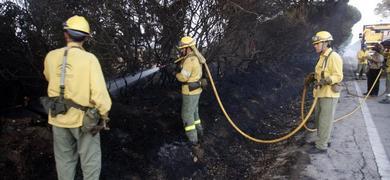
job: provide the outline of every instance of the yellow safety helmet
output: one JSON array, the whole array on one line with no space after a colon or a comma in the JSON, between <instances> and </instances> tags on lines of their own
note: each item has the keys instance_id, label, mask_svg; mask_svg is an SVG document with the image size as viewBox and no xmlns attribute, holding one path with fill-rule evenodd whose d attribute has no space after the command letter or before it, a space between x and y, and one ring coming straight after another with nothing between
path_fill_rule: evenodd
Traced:
<instances>
[{"instance_id":1,"label":"yellow safety helmet","mask_svg":"<svg viewBox=\"0 0 390 180\"><path fill-rule=\"evenodd\" d=\"M63 27L65 30L69 30L74 31L85 34L86 36L90 36L90 27L88 21L82 16L75 15L67 20L63 25Z\"/></svg>"},{"instance_id":2,"label":"yellow safety helmet","mask_svg":"<svg viewBox=\"0 0 390 180\"><path fill-rule=\"evenodd\" d=\"M312 44L316 44L322 42L333 41L333 37L332 36L329 32L325 31L321 31L317 32L315 36L312 37Z\"/></svg>"},{"instance_id":3,"label":"yellow safety helmet","mask_svg":"<svg viewBox=\"0 0 390 180\"><path fill-rule=\"evenodd\" d=\"M194 39L188 36L184 36L186 37L181 38L178 49L181 49L192 46L195 46L196 44Z\"/></svg>"}]
</instances>

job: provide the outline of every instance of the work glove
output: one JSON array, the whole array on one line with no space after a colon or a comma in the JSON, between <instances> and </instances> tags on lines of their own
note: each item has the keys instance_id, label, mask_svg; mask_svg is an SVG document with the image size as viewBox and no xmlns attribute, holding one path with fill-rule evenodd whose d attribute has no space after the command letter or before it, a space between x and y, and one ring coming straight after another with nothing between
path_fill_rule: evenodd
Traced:
<instances>
[{"instance_id":1,"label":"work glove","mask_svg":"<svg viewBox=\"0 0 390 180\"><path fill-rule=\"evenodd\" d=\"M326 78L319 79L321 80L315 84L316 89L317 87L321 87L325 85L329 85L333 82L332 81L330 77L326 77Z\"/></svg>"},{"instance_id":2,"label":"work glove","mask_svg":"<svg viewBox=\"0 0 390 180\"><path fill-rule=\"evenodd\" d=\"M178 73L178 66L177 68L178 64L172 64L174 63L170 64L165 67L166 73L170 75L174 75L175 77L176 73Z\"/></svg>"},{"instance_id":3,"label":"work glove","mask_svg":"<svg viewBox=\"0 0 390 180\"><path fill-rule=\"evenodd\" d=\"M312 72L307 75L306 76L304 80L305 87L306 86L307 86L314 82L315 82L316 78L315 80L315 74L316 73Z\"/></svg>"},{"instance_id":4,"label":"work glove","mask_svg":"<svg viewBox=\"0 0 390 180\"><path fill-rule=\"evenodd\" d=\"M109 116L108 118L108 113L104 115L101 115L100 120L99 118L99 123L90 130L90 131L92 135L93 136L94 136L99 132L102 130L110 130L110 129L107 125L107 124L110 120Z\"/></svg>"},{"instance_id":5,"label":"work glove","mask_svg":"<svg viewBox=\"0 0 390 180\"><path fill-rule=\"evenodd\" d=\"M180 73L182 69L182 66L178 63L177 62L175 69L176 70L172 73L174 77L175 75L176 77L176 74Z\"/></svg>"},{"instance_id":6,"label":"work glove","mask_svg":"<svg viewBox=\"0 0 390 180\"><path fill-rule=\"evenodd\" d=\"M199 81L200 83L200 87L201 85L202 89L206 89L208 85L208 83L207 79L203 78L199 80L201 81Z\"/></svg>"},{"instance_id":7,"label":"work glove","mask_svg":"<svg viewBox=\"0 0 390 180\"><path fill-rule=\"evenodd\" d=\"M108 113L106 113L106 114L101 116L101 119L104 130L110 130L110 129L107 125L107 124L110 120L109 116L108 118Z\"/></svg>"},{"instance_id":8,"label":"work glove","mask_svg":"<svg viewBox=\"0 0 390 180\"><path fill-rule=\"evenodd\" d=\"M383 64L381 68L384 70L385 70L389 67L385 64Z\"/></svg>"},{"instance_id":9,"label":"work glove","mask_svg":"<svg viewBox=\"0 0 390 180\"><path fill-rule=\"evenodd\" d=\"M164 67L166 72L170 74L175 71L175 64L169 64Z\"/></svg>"},{"instance_id":10,"label":"work glove","mask_svg":"<svg viewBox=\"0 0 390 180\"><path fill-rule=\"evenodd\" d=\"M181 65L178 63L177 63L175 67L175 71L176 73L180 73L182 69Z\"/></svg>"}]
</instances>

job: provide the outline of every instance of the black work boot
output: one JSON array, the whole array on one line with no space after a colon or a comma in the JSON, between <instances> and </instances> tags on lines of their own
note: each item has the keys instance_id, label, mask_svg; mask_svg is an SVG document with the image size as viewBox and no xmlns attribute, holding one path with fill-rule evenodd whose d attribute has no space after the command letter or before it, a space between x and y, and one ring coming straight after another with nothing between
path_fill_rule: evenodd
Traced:
<instances>
[{"instance_id":1,"label":"black work boot","mask_svg":"<svg viewBox=\"0 0 390 180\"><path fill-rule=\"evenodd\" d=\"M307 152L307 153L312 154L320 154L327 153L327 149L319 149L314 146L312 146Z\"/></svg>"},{"instance_id":2,"label":"black work boot","mask_svg":"<svg viewBox=\"0 0 390 180\"><path fill-rule=\"evenodd\" d=\"M204 135L203 130L199 130L197 131L198 135L197 133L198 137L198 139L199 143L203 143L204 138L203 140Z\"/></svg>"},{"instance_id":3,"label":"black work boot","mask_svg":"<svg viewBox=\"0 0 390 180\"><path fill-rule=\"evenodd\" d=\"M379 103L384 104L390 104L390 99L386 97L386 98L381 100L380 102L379 100Z\"/></svg>"},{"instance_id":4,"label":"black work boot","mask_svg":"<svg viewBox=\"0 0 390 180\"><path fill-rule=\"evenodd\" d=\"M193 145L192 146L192 151L194 158L193 156L193 160L194 162L201 161L203 160L204 152L203 148L201 148L200 144L195 144Z\"/></svg>"}]
</instances>

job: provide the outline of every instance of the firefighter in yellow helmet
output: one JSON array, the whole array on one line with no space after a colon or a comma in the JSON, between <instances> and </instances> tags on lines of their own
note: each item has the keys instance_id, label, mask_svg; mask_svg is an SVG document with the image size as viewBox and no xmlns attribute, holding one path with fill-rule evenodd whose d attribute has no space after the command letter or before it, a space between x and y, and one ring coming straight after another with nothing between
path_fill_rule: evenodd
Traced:
<instances>
[{"instance_id":1,"label":"firefighter in yellow helmet","mask_svg":"<svg viewBox=\"0 0 390 180\"><path fill-rule=\"evenodd\" d=\"M355 74L356 76L356 80L362 79L364 80L366 79L366 75L368 60L367 60L369 57L370 56L366 46L367 45L363 45L360 50L359 50L357 54L358 64L357 69Z\"/></svg>"},{"instance_id":2,"label":"firefighter in yellow helmet","mask_svg":"<svg viewBox=\"0 0 390 180\"><path fill-rule=\"evenodd\" d=\"M83 43L90 35L90 28L88 22L84 17L76 15L68 19L63 25L64 35L67 45L64 47L50 51L46 56L44 62L44 75L48 83L48 96L52 99L56 99L55 106L51 105L49 110L48 123L52 125L54 153L55 157L58 179L63 180L74 180L79 157L84 179L93 180L98 180L100 175L101 167L101 158L100 135L97 129L88 129L86 123L87 115L91 115L101 116L101 122L108 121L108 114L112 103L110 98L99 62L95 55L86 51L83 47Z\"/></svg>"},{"instance_id":3,"label":"firefighter in yellow helmet","mask_svg":"<svg viewBox=\"0 0 390 180\"><path fill-rule=\"evenodd\" d=\"M328 146L328 142L330 138L336 107L340 93L341 88L340 84L343 78L343 63L342 59L338 53L334 52L331 47L331 43L333 39L332 35L326 31L320 31L312 38L312 42L315 50L320 56L317 63L315 67L315 72L311 74L313 74L312 79L315 83L315 88L313 94L316 97L318 97L318 102L316 106L315 113L315 122L317 130L317 138L314 145L308 152L313 154L318 153L326 153Z\"/></svg>"},{"instance_id":4,"label":"firefighter in yellow helmet","mask_svg":"<svg viewBox=\"0 0 390 180\"><path fill-rule=\"evenodd\" d=\"M203 135L203 128L201 124L201 120L199 116L198 109L199 100L202 89L201 85L202 71L202 65L205 61L204 57L200 54L196 47L196 44L194 39L188 36L181 38L178 49L180 50L180 57L178 63L179 71L176 75L177 80L181 82L182 84L181 90L182 94L182 102L181 117L183 121L184 128L186 135L191 143L193 148L193 152L195 156L194 161L202 157L203 152L200 148L199 142L199 138Z\"/></svg>"},{"instance_id":5,"label":"firefighter in yellow helmet","mask_svg":"<svg viewBox=\"0 0 390 180\"><path fill-rule=\"evenodd\" d=\"M388 46L383 53L384 59L386 59L384 65L385 70L386 74L386 89L385 94L386 94L385 98L379 101L379 103L388 104L390 104L390 50Z\"/></svg>"}]
</instances>

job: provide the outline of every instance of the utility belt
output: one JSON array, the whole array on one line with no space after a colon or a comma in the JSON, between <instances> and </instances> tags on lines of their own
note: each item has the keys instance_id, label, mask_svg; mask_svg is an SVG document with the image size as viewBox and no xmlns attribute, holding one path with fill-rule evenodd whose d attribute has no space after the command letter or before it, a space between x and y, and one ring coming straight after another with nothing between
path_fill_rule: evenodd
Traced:
<instances>
[{"instance_id":1,"label":"utility belt","mask_svg":"<svg viewBox=\"0 0 390 180\"><path fill-rule=\"evenodd\" d=\"M53 118L60 114L66 114L71 107L84 111L85 114L83 118L83 124L81 128L82 131L86 133L90 132L93 135L97 134L102 128L103 130L101 116L98 110L99 109L83 106L81 105L76 103L69 99L61 98L61 96L58 96L54 97L41 97L40 99L41 103L43 106L45 111Z\"/></svg>"},{"instance_id":2,"label":"utility belt","mask_svg":"<svg viewBox=\"0 0 390 180\"><path fill-rule=\"evenodd\" d=\"M203 78L198 81L194 82L186 82L182 84L184 85L188 85L189 89L189 91L191 91L195 90L199 88L205 89L206 88L208 83L207 80L208 79Z\"/></svg>"},{"instance_id":3,"label":"utility belt","mask_svg":"<svg viewBox=\"0 0 390 180\"><path fill-rule=\"evenodd\" d=\"M40 98L41 104L43 105L45 112L51 115L51 117L55 117L60 114L66 114L68 110L72 107L83 111L87 111L89 107L86 107L78 104L69 99L62 98L61 96L51 97L46 97L46 96Z\"/></svg>"},{"instance_id":4,"label":"utility belt","mask_svg":"<svg viewBox=\"0 0 390 180\"><path fill-rule=\"evenodd\" d=\"M342 83L337 83L333 84L329 85L330 84L326 85L324 85L320 87L330 86L331 90L335 93L337 93L341 92L341 91L343 87L341 84Z\"/></svg>"},{"instance_id":5,"label":"utility belt","mask_svg":"<svg viewBox=\"0 0 390 180\"><path fill-rule=\"evenodd\" d=\"M67 60L67 56L69 48L66 46L64 53L63 62L61 66L61 74L60 83L59 90L60 88L59 96L53 97L41 97L40 100L47 114L54 118L55 117L60 114L65 115L68 111L72 107L80 110L85 112L83 119L83 124L81 130L85 133L90 133L95 136L101 129L108 129L105 125L105 120L102 120L101 116L97 108L86 107L79 104L69 99L65 99L64 94L65 96L65 76Z\"/></svg>"},{"instance_id":6,"label":"utility belt","mask_svg":"<svg viewBox=\"0 0 390 180\"><path fill-rule=\"evenodd\" d=\"M336 83L331 85L324 85L319 87L321 88L326 86L330 86L330 88L334 93L338 93L341 92L341 91L343 87L340 83Z\"/></svg>"},{"instance_id":7,"label":"utility belt","mask_svg":"<svg viewBox=\"0 0 390 180\"><path fill-rule=\"evenodd\" d=\"M331 86L331 90L336 93L340 92L342 89L342 85L340 83L336 83L332 85L329 86Z\"/></svg>"}]
</instances>

